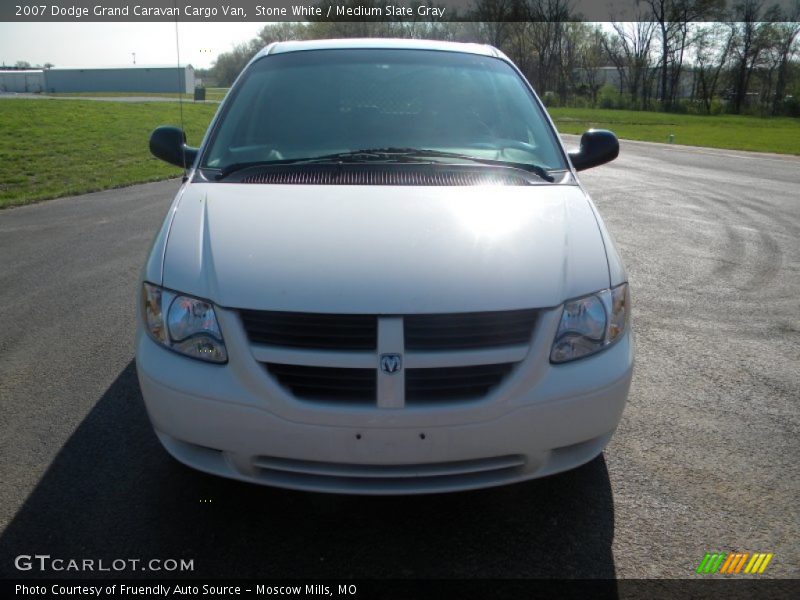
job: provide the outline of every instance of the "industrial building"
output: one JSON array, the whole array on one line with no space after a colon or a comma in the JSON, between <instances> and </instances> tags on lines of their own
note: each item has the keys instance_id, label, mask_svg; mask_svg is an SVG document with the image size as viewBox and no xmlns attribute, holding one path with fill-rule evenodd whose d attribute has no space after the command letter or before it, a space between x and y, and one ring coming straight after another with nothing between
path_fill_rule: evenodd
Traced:
<instances>
[{"instance_id":1,"label":"industrial building","mask_svg":"<svg viewBox=\"0 0 800 600\"><path fill-rule=\"evenodd\" d=\"M41 70L0 70L0 92L59 93L102 92L164 93L191 93L195 86L194 68L190 65L179 66L137 65L131 65L120 67L57 67Z\"/></svg>"},{"instance_id":2,"label":"industrial building","mask_svg":"<svg viewBox=\"0 0 800 600\"><path fill-rule=\"evenodd\" d=\"M135 66L115 67L81 68L54 67L44 71L45 91L49 93L100 92L110 92L191 93L195 86L194 70L191 65L179 66Z\"/></svg>"},{"instance_id":3,"label":"industrial building","mask_svg":"<svg viewBox=\"0 0 800 600\"><path fill-rule=\"evenodd\" d=\"M0 92L33 93L43 92L45 87L43 70L0 70Z\"/></svg>"}]
</instances>

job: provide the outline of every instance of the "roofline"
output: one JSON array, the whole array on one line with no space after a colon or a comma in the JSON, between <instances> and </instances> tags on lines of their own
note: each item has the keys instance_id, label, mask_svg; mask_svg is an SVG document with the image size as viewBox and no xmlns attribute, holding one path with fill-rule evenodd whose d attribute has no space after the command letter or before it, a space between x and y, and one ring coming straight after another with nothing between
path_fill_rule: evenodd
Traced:
<instances>
[{"instance_id":1,"label":"roofline","mask_svg":"<svg viewBox=\"0 0 800 600\"><path fill-rule=\"evenodd\" d=\"M347 49L400 49L442 51L463 53L487 56L508 60L502 52L492 46L483 44L396 38L349 38L345 39L332 39L297 41L273 42L261 50L253 57L253 61L264 56L294 52L316 50Z\"/></svg>"},{"instance_id":2,"label":"roofline","mask_svg":"<svg viewBox=\"0 0 800 600\"><path fill-rule=\"evenodd\" d=\"M191 64L171 65L167 64L163 65L148 65L133 65L99 66L54 66L44 70L52 71L67 70L82 70L86 71L93 70L117 70L156 69L179 69L194 68Z\"/></svg>"}]
</instances>

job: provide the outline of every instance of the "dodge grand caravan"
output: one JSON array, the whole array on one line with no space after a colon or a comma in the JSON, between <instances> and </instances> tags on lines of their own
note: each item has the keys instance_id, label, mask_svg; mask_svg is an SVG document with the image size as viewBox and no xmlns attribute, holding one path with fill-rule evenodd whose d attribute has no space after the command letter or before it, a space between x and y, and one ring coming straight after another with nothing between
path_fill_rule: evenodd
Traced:
<instances>
[{"instance_id":1,"label":"dodge grand caravan","mask_svg":"<svg viewBox=\"0 0 800 600\"><path fill-rule=\"evenodd\" d=\"M166 450L179 461L206 472L261 484L316 491L374 494L441 492L498 485L540 477L576 467L601 454L618 424L629 391L633 361L627 277L613 242L575 172L616 158L619 144L611 132L591 129L582 136L580 148L567 154L540 100L515 66L498 49L476 45L394 39L274 43L257 54L242 72L218 110L199 148L188 147L181 129L161 126L152 133L149 147L156 156L186 169L184 181L158 234L142 274L136 356L142 393L154 430Z\"/></svg>"}]
</instances>

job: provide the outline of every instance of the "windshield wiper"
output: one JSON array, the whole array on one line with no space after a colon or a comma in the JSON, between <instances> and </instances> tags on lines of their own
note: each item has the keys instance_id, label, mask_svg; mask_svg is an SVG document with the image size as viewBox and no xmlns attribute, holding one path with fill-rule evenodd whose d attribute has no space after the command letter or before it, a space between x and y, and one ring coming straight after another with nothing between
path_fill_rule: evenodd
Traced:
<instances>
[{"instance_id":1,"label":"windshield wiper","mask_svg":"<svg viewBox=\"0 0 800 600\"><path fill-rule=\"evenodd\" d=\"M254 167L302 164L327 163L400 162L420 163L419 159L434 158L450 158L469 161L486 165L512 168L530 172L549 182L554 181L554 177L541 166L533 164L478 158L470 155L427 149L405 148L377 148L375 149L363 149L325 155L287 159L234 163L225 167L216 175L215 180L221 180L235 172Z\"/></svg>"},{"instance_id":2,"label":"windshield wiper","mask_svg":"<svg viewBox=\"0 0 800 600\"><path fill-rule=\"evenodd\" d=\"M476 163L494 166L507 167L531 172L543 179L549 182L554 181L554 177L544 168L536 164L481 158L466 154L428 149L406 148L384 148L380 149L374 149L360 152L369 152L389 157L426 158L451 158L471 161Z\"/></svg>"},{"instance_id":3,"label":"windshield wiper","mask_svg":"<svg viewBox=\"0 0 800 600\"><path fill-rule=\"evenodd\" d=\"M376 151L366 150L358 150L318 156L271 160L233 163L221 169L214 179L221 180L235 172L254 167L322 163L355 163L375 161L386 161L391 160L391 157L384 155L379 155Z\"/></svg>"}]
</instances>

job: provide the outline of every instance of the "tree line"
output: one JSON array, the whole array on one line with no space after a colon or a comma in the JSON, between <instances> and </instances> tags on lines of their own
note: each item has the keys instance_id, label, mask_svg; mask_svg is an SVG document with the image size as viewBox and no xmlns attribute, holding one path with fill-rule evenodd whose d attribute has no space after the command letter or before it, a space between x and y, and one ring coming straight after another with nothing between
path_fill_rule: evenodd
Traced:
<instances>
[{"instance_id":1,"label":"tree line","mask_svg":"<svg viewBox=\"0 0 800 600\"><path fill-rule=\"evenodd\" d=\"M392 37L487 43L499 48L519 67L543 99L550 105L616 108L686 112L800 116L800 0L773 5L767 0L737 0L730 6L723 0L636 0L636 21L616 21L612 13L605 24L582 22L568 0L475 0L462 21L430 22L412 20L316 21L268 24L253 39L219 55L207 75L217 86L229 86L251 57L264 46L275 41L359 37ZM391 0L348 0L352 5L379 6L390 4ZM323 7L334 0L322 0Z\"/></svg>"}]
</instances>

